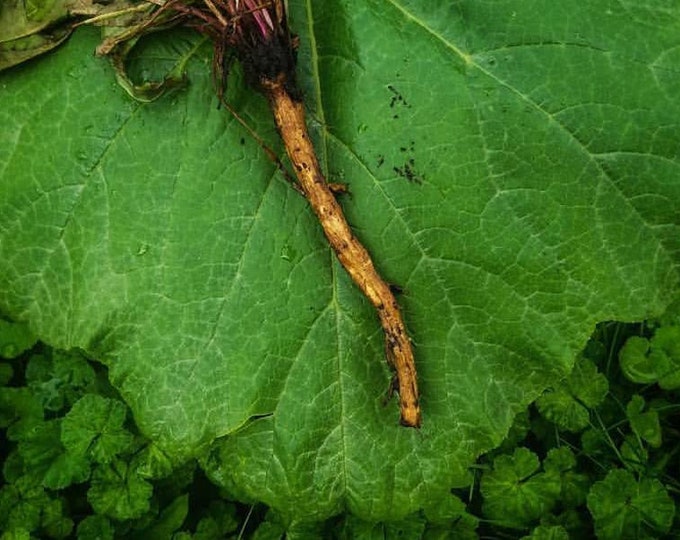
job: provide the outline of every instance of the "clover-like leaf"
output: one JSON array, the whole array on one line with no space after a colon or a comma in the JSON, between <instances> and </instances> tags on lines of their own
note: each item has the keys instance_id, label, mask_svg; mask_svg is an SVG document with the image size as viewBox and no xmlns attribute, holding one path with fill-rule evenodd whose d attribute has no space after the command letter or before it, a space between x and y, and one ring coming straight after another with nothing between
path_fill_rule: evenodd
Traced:
<instances>
[{"instance_id":1,"label":"clover-like leaf","mask_svg":"<svg viewBox=\"0 0 680 540\"><path fill-rule=\"evenodd\" d=\"M594 519L596 533L600 540L652 538L656 538L668 532L672 524L675 508L673 501L662 484L657 479L643 478L637 481L631 472L617 469L609 472L605 479L596 483L591 487L587 500L587 506Z\"/></svg>"},{"instance_id":2,"label":"clover-like leaf","mask_svg":"<svg viewBox=\"0 0 680 540\"><path fill-rule=\"evenodd\" d=\"M114 540L115 530L109 519L101 514L95 514L86 517L78 524L77 531L77 536L78 540Z\"/></svg>"},{"instance_id":3,"label":"clover-like leaf","mask_svg":"<svg viewBox=\"0 0 680 540\"><path fill-rule=\"evenodd\" d=\"M569 391L567 386L560 385L556 388L547 390L540 398L536 400L536 405L541 415L548 420L556 424L563 430L576 432L582 430L588 425L590 416L587 408L574 399L573 395Z\"/></svg>"},{"instance_id":4,"label":"clover-like leaf","mask_svg":"<svg viewBox=\"0 0 680 540\"><path fill-rule=\"evenodd\" d=\"M656 330L651 342L650 360L653 362L665 367L664 371L659 370L659 386L664 389L669 390L680 388L680 326L665 326Z\"/></svg>"},{"instance_id":5,"label":"clover-like leaf","mask_svg":"<svg viewBox=\"0 0 680 540\"><path fill-rule=\"evenodd\" d=\"M480 519L467 512L466 505L457 497L449 493L447 496L426 506L424 510L424 514L427 520L427 526L422 538L443 539L454 538L462 540L475 540L479 537L476 531Z\"/></svg>"},{"instance_id":6,"label":"clover-like leaf","mask_svg":"<svg viewBox=\"0 0 680 540\"><path fill-rule=\"evenodd\" d=\"M49 411L61 411L72 404L83 395L84 391L95 382L95 372L81 354L53 350L42 354L37 354L32 356L29 361L26 370L27 385L36 397L40 399L45 409Z\"/></svg>"},{"instance_id":7,"label":"clover-like leaf","mask_svg":"<svg viewBox=\"0 0 680 540\"><path fill-rule=\"evenodd\" d=\"M40 400L32 391L25 387L14 388L10 387L2 387L0 390L0 427L7 428L7 437L11 440L19 440L27 433L31 431L35 425L42 422L44 413Z\"/></svg>"},{"instance_id":8,"label":"clover-like leaf","mask_svg":"<svg viewBox=\"0 0 680 540\"><path fill-rule=\"evenodd\" d=\"M654 383L659 380L660 373L668 370L668 362L656 362L651 361L648 355L650 348L650 343L648 339L638 336L632 336L626 340L624 345L619 352L619 360L622 371L627 378L633 382L644 384Z\"/></svg>"},{"instance_id":9,"label":"clover-like leaf","mask_svg":"<svg viewBox=\"0 0 680 540\"><path fill-rule=\"evenodd\" d=\"M75 483L83 482L89 477L90 469L89 462L81 456L69 453L60 443L61 425L61 420L51 420L33 423L31 428L24 431L18 441L17 451L21 458L25 474L37 478L43 486L53 489L61 489Z\"/></svg>"},{"instance_id":10,"label":"clover-like leaf","mask_svg":"<svg viewBox=\"0 0 680 540\"><path fill-rule=\"evenodd\" d=\"M608 383L606 377L598 372L593 362L581 356L575 366L573 371L566 380L559 384L555 388L547 390L536 402L537 408L544 417L567 431L579 431L588 425L590 416L589 409L598 406L604 399L608 390Z\"/></svg>"},{"instance_id":11,"label":"clover-like leaf","mask_svg":"<svg viewBox=\"0 0 680 540\"><path fill-rule=\"evenodd\" d=\"M575 365L574 369L568 378L569 389L575 397L577 399L591 409L596 407L602 403L609 389L607 378L599 371L593 362L585 358L580 358Z\"/></svg>"},{"instance_id":12,"label":"clover-like leaf","mask_svg":"<svg viewBox=\"0 0 680 540\"><path fill-rule=\"evenodd\" d=\"M125 422L128 408L118 400L105 398L96 394L87 394L78 401L66 415L62 423L61 442L68 451L76 455L86 456L95 462L107 463L129 448L133 440L132 434L123 426Z\"/></svg>"},{"instance_id":13,"label":"clover-like leaf","mask_svg":"<svg viewBox=\"0 0 680 540\"><path fill-rule=\"evenodd\" d=\"M26 476L34 478L46 488L55 489L61 489L73 484L83 482L89 478L90 468L89 462L82 457L68 453L60 443L60 421L54 420L47 422L35 423L30 430L25 431L18 441L17 456L20 460L21 470Z\"/></svg>"},{"instance_id":14,"label":"clover-like leaf","mask_svg":"<svg viewBox=\"0 0 680 540\"><path fill-rule=\"evenodd\" d=\"M13 529L5 531L0 537L0 540L32 540L32 538L29 530L21 527L17 527Z\"/></svg>"},{"instance_id":15,"label":"clover-like leaf","mask_svg":"<svg viewBox=\"0 0 680 540\"><path fill-rule=\"evenodd\" d=\"M8 359L14 358L25 351L31 348L36 342L37 338L30 330L27 324L19 323L14 323L0 319L0 357Z\"/></svg>"},{"instance_id":16,"label":"clover-like leaf","mask_svg":"<svg viewBox=\"0 0 680 540\"><path fill-rule=\"evenodd\" d=\"M128 464L117 459L110 464L97 466L93 472L90 488L86 496L96 513L119 520L133 519L138 518L149 510L153 487L136 473Z\"/></svg>"},{"instance_id":17,"label":"clover-like leaf","mask_svg":"<svg viewBox=\"0 0 680 540\"><path fill-rule=\"evenodd\" d=\"M648 454L647 448L643 444L640 438L632 434L627 434L619 448L620 457L627 470L643 474L647 470Z\"/></svg>"},{"instance_id":18,"label":"clover-like leaf","mask_svg":"<svg viewBox=\"0 0 680 540\"><path fill-rule=\"evenodd\" d=\"M654 410L650 410L643 412L646 404L644 398L638 395L634 395L626 406L626 415L633 431L636 434L656 449L662 445L662 432L658 412Z\"/></svg>"},{"instance_id":19,"label":"clover-like leaf","mask_svg":"<svg viewBox=\"0 0 680 540\"><path fill-rule=\"evenodd\" d=\"M560 501L563 507L567 508L579 506L585 502L590 482L590 478L585 474L576 472L576 458L573 452L567 447L564 446L559 448L551 449L543 462L543 467L546 473L554 473L559 475L561 483L561 490Z\"/></svg>"},{"instance_id":20,"label":"clover-like leaf","mask_svg":"<svg viewBox=\"0 0 680 540\"><path fill-rule=\"evenodd\" d=\"M139 475L147 479L158 479L166 477L172 473L173 469L173 461L163 450L153 443L144 446L140 451L136 453L132 461L133 466Z\"/></svg>"},{"instance_id":21,"label":"clover-like leaf","mask_svg":"<svg viewBox=\"0 0 680 540\"><path fill-rule=\"evenodd\" d=\"M623 373L630 381L646 384L657 382L661 388L670 390L680 387L680 326L664 326L657 329L651 340L636 336L630 337L619 352L619 359Z\"/></svg>"},{"instance_id":22,"label":"clover-like leaf","mask_svg":"<svg viewBox=\"0 0 680 540\"><path fill-rule=\"evenodd\" d=\"M516 413L567 375L597 321L638 320L660 315L678 293L680 190L677 10L644 0L624 11L572 0L527 2L327 0L289 3L291 28L299 35L299 79L322 164L330 180L349 184L351 195L340 199L355 234L367 245L384 277L404 289L400 301L415 348L424 424L420 432L399 427L396 403L382 404L391 377L376 316L338 265L304 199L282 181L260 147L217 104L210 73L211 49L186 32L169 32L155 39L154 62L171 66L186 57L190 85L150 104L135 103L115 83L109 63L92 57L100 36L82 28L57 52L0 77L0 312L27 322L41 340L64 349L78 348L107 364L111 380L130 407L142 431L176 462L213 448L203 460L211 477L249 500L259 500L294 518L323 519L345 508L371 520L401 520L467 480L467 468L481 452L500 444ZM280 148L265 101L242 86L237 68L229 79L227 99L276 153Z\"/></svg>"},{"instance_id":23,"label":"clover-like leaf","mask_svg":"<svg viewBox=\"0 0 680 540\"><path fill-rule=\"evenodd\" d=\"M74 525L73 520L69 517L64 515L64 505L62 499L58 498L51 498L42 510L41 523L41 528L47 537L55 539L64 539L69 538Z\"/></svg>"},{"instance_id":24,"label":"clover-like leaf","mask_svg":"<svg viewBox=\"0 0 680 540\"><path fill-rule=\"evenodd\" d=\"M49 467L45 472L43 478L43 483L45 487L52 489L62 489L71 485L80 483L86 481L90 475L90 462L82 456L76 455L66 452L63 451L55 456ZM55 446L59 448L60 444Z\"/></svg>"},{"instance_id":25,"label":"clover-like leaf","mask_svg":"<svg viewBox=\"0 0 680 540\"><path fill-rule=\"evenodd\" d=\"M484 499L483 507L485 516L509 527L521 528L548 512L553 506L560 494L561 485L559 474L539 472L540 464L538 457L526 448L517 448L512 456L503 455L496 458L493 463L493 470L484 473L481 482L481 492Z\"/></svg>"},{"instance_id":26,"label":"clover-like leaf","mask_svg":"<svg viewBox=\"0 0 680 540\"><path fill-rule=\"evenodd\" d=\"M34 531L40 526L43 509L49 504L50 499L42 486L31 477L23 477L10 484L4 485L0 491L0 530L8 531L13 530L21 530Z\"/></svg>"}]
</instances>

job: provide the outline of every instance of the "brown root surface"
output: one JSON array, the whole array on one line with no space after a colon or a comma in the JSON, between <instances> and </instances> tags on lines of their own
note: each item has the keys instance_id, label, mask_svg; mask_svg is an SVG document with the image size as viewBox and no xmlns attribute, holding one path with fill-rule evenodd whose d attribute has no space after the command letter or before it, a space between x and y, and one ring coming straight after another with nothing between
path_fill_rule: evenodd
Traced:
<instances>
[{"instance_id":1,"label":"brown root surface","mask_svg":"<svg viewBox=\"0 0 680 540\"><path fill-rule=\"evenodd\" d=\"M341 263L354 281L376 309L385 335L387 357L397 376L401 420L401 424L408 427L420 427L421 419L415 362L410 341L397 303L389 286L378 273L368 252L354 235L344 216L343 212L322 173L307 131L303 104L287 90L285 75L281 74L277 79L263 78L260 82L261 88L269 100L277 126L303 192L313 209L329 242Z\"/></svg>"}]
</instances>

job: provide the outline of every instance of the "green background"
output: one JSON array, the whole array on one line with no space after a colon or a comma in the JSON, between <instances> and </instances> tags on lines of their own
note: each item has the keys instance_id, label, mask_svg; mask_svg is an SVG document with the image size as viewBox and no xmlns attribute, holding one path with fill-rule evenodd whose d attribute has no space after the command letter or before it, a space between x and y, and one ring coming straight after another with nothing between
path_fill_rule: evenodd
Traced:
<instances>
[{"instance_id":1,"label":"green background","mask_svg":"<svg viewBox=\"0 0 680 540\"><path fill-rule=\"evenodd\" d=\"M177 460L199 454L210 476L243 498L262 501L290 516L318 520L345 509L367 519L397 519L467 483L466 469L478 454L499 444L516 413L567 372L598 320L634 321L660 314L677 293L680 244L680 104L680 9L667 2L431 1L290 1L291 27L300 35L299 74L320 159L330 181L346 182L351 192L340 200L356 233L369 249L385 279L404 289L399 298L414 344L422 395L423 429L399 428L397 401L383 403L390 373L384 361L381 330L374 313L336 261L304 199L285 183L260 148L224 110L219 110L212 85L210 49L186 32L168 32L140 49L130 68L142 79L190 54L188 86L149 104L134 103L116 84L112 67L92 54L99 40L95 31L81 28L59 52L11 70L0 78L0 310L29 324L41 339L60 348L78 347L109 366L111 380L129 404L141 429ZM243 86L237 69L229 79L228 100L278 152L276 134L262 98ZM398 172L408 165L416 172L413 182Z\"/></svg>"}]
</instances>

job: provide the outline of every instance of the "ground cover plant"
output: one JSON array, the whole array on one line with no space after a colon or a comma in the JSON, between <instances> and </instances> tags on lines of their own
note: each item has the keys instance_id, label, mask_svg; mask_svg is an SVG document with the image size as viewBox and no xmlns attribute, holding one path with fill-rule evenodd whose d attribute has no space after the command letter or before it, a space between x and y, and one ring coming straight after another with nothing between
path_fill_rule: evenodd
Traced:
<instances>
[{"instance_id":1,"label":"ground cover plant","mask_svg":"<svg viewBox=\"0 0 680 540\"><path fill-rule=\"evenodd\" d=\"M4 357L0 366L0 425L3 429L3 486L0 492L0 526L4 538L149 538L153 539L290 538L603 538L674 538L680 531L676 507L680 490L680 434L676 426L680 411L676 393L680 383L680 315L641 325L604 324L597 328L569 377L549 389L517 417L501 447L480 457L471 469L469 485L398 521L371 522L346 513L322 522L289 522L283 515L260 504L237 501L238 493L212 485L206 475L216 474L208 457L176 465L151 441L141 435L118 392L110 385L105 367L78 352L64 353L36 343L26 325L0 321L0 345Z\"/></svg>"},{"instance_id":2,"label":"ground cover plant","mask_svg":"<svg viewBox=\"0 0 680 540\"><path fill-rule=\"evenodd\" d=\"M677 298L680 179L678 172L680 9L664 3L433 2L338 0L325 2L289 2L290 27L297 33L298 79L319 161L328 180L349 187L338 199L357 237L368 247L383 278L394 285L413 344L421 394L422 428L399 427L400 410L384 396L392 378L377 317L335 259L308 207L243 125L217 106L212 45L193 30L174 28L144 38L109 62L91 56L96 47L114 47L119 19L97 15L95 2L7 2L1 7L0 66L61 43L50 54L7 69L0 77L0 305L5 320L25 324L44 348L6 368L5 423L8 440L2 504L10 509L36 496L30 530L66 535L85 519L112 534L147 534L155 526L189 535L214 526L216 536L237 532L249 511L259 534L318 535L321 526L347 536L467 534L502 526L501 535L531 534L558 537L583 527L603 538L672 535L677 464L675 432L661 427L674 412L677 331L668 306ZM282 155L265 100L246 86L237 65L228 76L223 96L261 141ZM616 367L619 342L593 337L608 353L606 364L583 348L598 322L660 320L659 327L637 326ZM233 512L233 521L214 524L189 508L195 477L224 489L219 515ZM67 376L52 370L81 370L71 389L50 403L35 386L59 387ZM114 22L102 38L94 27L70 27L75 16ZM6 22L18 6L26 8L23 31L6 33ZM127 7L128 22L159 3Z\"/></svg>"}]
</instances>

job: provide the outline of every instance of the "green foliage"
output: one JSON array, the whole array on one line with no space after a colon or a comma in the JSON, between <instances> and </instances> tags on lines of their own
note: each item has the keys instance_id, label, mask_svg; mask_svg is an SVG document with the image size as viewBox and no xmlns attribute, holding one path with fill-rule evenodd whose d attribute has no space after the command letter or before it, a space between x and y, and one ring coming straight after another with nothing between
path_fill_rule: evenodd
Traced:
<instances>
[{"instance_id":1,"label":"green foliage","mask_svg":"<svg viewBox=\"0 0 680 540\"><path fill-rule=\"evenodd\" d=\"M539 526L534 529L530 535L522 537L522 540L569 540L568 532L562 526Z\"/></svg>"},{"instance_id":2,"label":"green foliage","mask_svg":"<svg viewBox=\"0 0 680 540\"><path fill-rule=\"evenodd\" d=\"M600 540L657 538L670 531L675 511L674 503L662 483L655 479L645 478L638 481L633 474L625 470L611 470L604 479L592 485L588 498L588 507L594 518L596 534Z\"/></svg>"},{"instance_id":3,"label":"green foliage","mask_svg":"<svg viewBox=\"0 0 680 540\"><path fill-rule=\"evenodd\" d=\"M654 410L643 412L645 406L645 402L644 398L638 395L634 395L626 407L626 416L634 433L654 448L660 447L662 443L662 435L658 412Z\"/></svg>"},{"instance_id":4,"label":"green foliage","mask_svg":"<svg viewBox=\"0 0 680 540\"><path fill-rule=\"evenodd\" d=\"M150 498L152 494L152 485L135 474L128 464L120 460L116 460L108 465L99 465L94 471L92 477L92 485L88 493L88 500L96 512L118 520L132 519L140 517L150 509Z\"/></svg>"},{"instance_id":5,"label":"green foliage","mask_svg":"<svg viewBox=\"0 0 680 540\"><path fill-rule=\"evenodd\" d=\"M547 390L535 403L543 416L563 429L569 431L580 431L589 424L589 410L598 406L603 401L608 390L608 385L606 377L599 373L593 362L585 358L579 358L572 372L566 379L553 389Z\"/></svg>"},{"instance_id":6,"label":"green foliage","mask_svg":"<svg viewBox=\"0 0 680 540\"><path fill-rule=\"evenodd\" d=\"M6 450L3 468L4 484L0 492L0 539L42 538L90 540L222 540L226 538L281 539L352 539L475 540L484 537L563 540L594 537L600 540L669 538L680 531L675 519L678 490L677 459L680 436L672 425L680 410L676 395L655 385L639 386L629 382L617 364L610 362L641 328L604 324L595 332L572 374L563 383L573 401L584 409L588 425L578 433L565 428L559 414L549 421L539 398L532 407L518 415L507 439L497 450L481 457L470 478L473 484L430 499L418 512L397 520L373 521L348 512L327 520L296 520L261 505L243 505L232 499L236 492L221 491L206 480L192 459L182 464L172 461L158 445L140 436L127 407L106 383L106 369L85 359L80 353L55 352L41 345L10 362L18 385L0 388L5 421L3 427L11 445ZM199 460L209 474L212 448ZM657 332L664 324L649 326Z\"/></svg>"},{"instance_id":7,"label":"green foliage","mask_svg":"<svg viewBox=\"0 0 680 540\"><path fill-rule=\"evenodd\" d=\"M62 424L61 441L65 448L75 455L85 456L93 462L106 464L110 462L117 456L130 448L133 441L133 435L123 427L126 419L127 407L121 402L117 400L104 398L94 394L87 394L75 403L64 419Z\"/></svg>"},{"instance_id":8,"label":"green foliage","mask_svg":"<svg viewBox=\"0 0 680 540\"><path fill-rule=\"evenodd\" d=\"M102 515L96 514L88 516L81 521L77 529L77 534L78 540L114 540L115 529L110 520Z\"/></svg>"},{"instance_id":9,"label":"green foliage","mask_svg":"<svg viewBox=\"0 0 680 540\"><path fill-rule=\"evenodd\" d=\"M22 432L30 430L33 425L43 420L43 410L41 401L30 389L25 387L19 388L1 387L0 390L0 427L4 428L8 428L8 438L19 438Z\"/></svg>"},{"instance_id":10,"label":"green foliage","mask_svg":"<svg viewBox=\"0 0 680 540\"><path fill-rule=\"evenodd\" d=\"M205 515L201 519L196 527L196 531L192 538L195 540L211 540L224 537L238 528L239 524L236 518L234 506L222 501L213 501L209 506Z\"/></svg>"},{"instance_id":11,"label":"green foliage","mask_svg":"<svg viewBox=\"0 0 680 540\"><path fill-rule=\"evenodd\" d=\"M577 462L576 457L572 451L565 446L554 448L549 451L543 463L543 467L547 474L554 474L560 479L560 490L559 499L563 507L570 508L576 508L582 505L585 501L590 483L590 478L585 474L577 471Z\"/></svg>"},{"instance_id":12,"label":"green foliage","mask_svg":"<svg viewBox=\"0 0 680 540\"><path fill-rule=\"evenodd\" d=\"M76 535L80 539L113 539L117 533L142 538L168 539L185 524L188 508L188 496L180 493L174 500L163 502L173 489L168 480L158 486L163 490L157 496L144 476L169 477L184 489L191 483L194 467L173 469L158 465L162 460L154 445L144 440L128 422L129 408L115 396L101 367L91 365L79 352L67 353L39 347L39 352L29 351L15 361L12 370L26 386L0 387L0 405L6 437L12 444L4 450L3 474L5 483L0 492L0 528L5 532L3 538L20 538L26 534L39 534L41 538L68 538L76 529L74 521L68 514L68 508L81 516ZM76 510L86 499L91 506L90 515L82 516L82 510ZM74 488L82 493L69 505L64 493L74 493ZM217 539L227 527L221 526L213 537ZM126 522L124 527L113 525Z\"/></svg>"},{"instance_id":13,"label":"green foliage","mask_svg":"<svg viewBox=\"0 0 680 540\"><path fill-rule=\"evenodd\" d=\"M658 383L661 388L668 389L675 389L680 388L680 325L659 327L651 339L636 336L631 338L620 352L620 360L623 372L632 381L638 383Z\"/></svg>"},{"instance_id":14,"label":"green foliage","mask_svg":"<svg viewBox=\"0 0 680 540\"><path fill-rule=\"evenodd\" d=\"M608 9L578 0L525 2L327 0L290 3L292 28L299 33L300 80L321 160L330 178L350 182L352 196L342 201L348 216L388 279L403 286L402 304L416 347L425 421L421 432L399 428L395 403L381 403L390 378L375 315L334 260L305 202L280 181L259 147L215 105L209 48L185 30L145 40L129 57L130 71L145 80L186 61L191 85L144 106L113 86L110 65L91 57L100 37L83 28L56 54L1 75L0 88L0 310L23 323L0 322L0 426L4 435L0 522L3 538L142 538L158 536L205 540L245 534L257 538L363 537L466 538L481 536L576 538L677 535L671 498L678 494L678 410L680 322L677 311L639 328L603 325L578 357L596 322L612 319L631 321L659 316L678 295L680 194L679 6L643 0ZM0 68L55 46L66 34L40 32L65 14L60 0L9 1L0 5ZM264 101L244 89L235 68L227 98L276 152L279 148ZM419 168L416 183L398 174L405 164ZM42 345L23 355L38 338L68 353Z\"/></svg>"},{"instance_id":15,"label":"green foliage","mask_svg":"<svg viewBox=\"0 0 680 540\"><path fill-rule=\"evenodd\" d=\"M14 358L32 347L37 340L36 336L31 332L27 324L23 323L14 323L0 318L0 356L9 359Z\"/></svg>"},{"instance_id":16,"label":"green foliage","mask_svg":"<svg viewBox=\"0 0 680 540\"><path fill-rule=\"evenodd\" d=\"M24 471L28 474L37 475L38 480L46 487L53 489L59 489L75 483L79 483L88 479L90 474L90 463L80 456L70 453L59 443L61 428L61 420L51 420L51 421L36 423L31 430L23 433L18 439L17 453L21 459Z\"/></svg>"},{"instance_id":17,"label":"green foliage","mask_svg":"<svg viewBox=\"0 0 680 540\"><path fill-rule=\"evenodd\" d=\"M502 455L494 460L492 470L484 473L481 482L481 492L484 499L484 514L499 524L507 527L522 528L549 512L555 504L560 494L561 487L559 475L554 472L539 472L540 464L538 457L526 448L517 448L512 456Z\"/></svg>"},{"instance_id":18,"label":"green foliage","mask_svg":"<svg viewBox=\"0 0 680 540\"><path fill-rule=\"evenodd\" d=\"M183 524L188 513L188 493L178 497L174 500L161 512L156 520L147 528L143 532L139 537L151 540L162 540L172 538L173 533L179 530Z\"/></svg>"},{"instance_id":19,"label":"green foliage","mask_svg":"<svg viewBox=\"0 0 680 540\"><path fill-rule=\"evenodd\" d=\"M403 287L401 302L416 349L425 420L420 434L399 427L397 404L382 399L391 377L375 313L336 262L307 203L284 182L262 150L217 102L210 70L212 49L191 31L175 29L143 40L127 57L130 74L142 86L182 64L191 83L151 103L137 103L115 84L115 69L92 54L100 42L98 29L78 27L63 48L23 66L2 71L0 90L0 311L23 321L43 341L63 350L79 350L107 365L117 397L84 374L82 383L104 399L123 399L142 433L157 446L144 471L146 481L213 446L206 474L242 499L267 502L290 522L323 520L346 508L369 523L404 520L469 478L468 467L483 453L500 445L515 416L549 388L538 407L549 425L578 432L588 425L604 391L585 360L570 377L575 359L595 325L602 320L640 320L660 315L678 293L680 205L678 45L678 5L645 0L605 9L597 2L537 0L461 1L290 0L290 25L299 37L299 81L322 164L331 180L348 182L352 196L341 200L349 220L387 280ZM241 71L231 70L226 99L276 153L281 150L265 100L243 85ZM60 425L66 455L84 456L93 471L129 452L102 418L94 418L77 445L107 435L86 452L74 448L68 421ZM77 400L61 390L65 378L51 376L59 361L53 358L34 363L29 377L46 421L63 417ZM50 25L71 13L62 0L2 3L1 15L19 32L0 35L2 46L39 29L25 26L21 12ZM660 333L657 347L673 363L670 340ZM127 1L85 2L80 6L128 6ZM77 467L50 485L59 485L84 473Z\"/></svg>"},{"instance_id":20,"label":"green foliage","mask_svg":"<svg viewBox=\"0 0 680 540\"><path fill-rule=\"evenodd\" d=\"M76 353L68 354L58 351L51 351L50 353L33 355L29 360L26 370L26 379L27 385L40 400L47 411L58 412L72 405L81 394L95 385L95 372L83 357Z\"/></svg>"},{"instance_id":21,"label":"green foliage","mask_svg":"<svg viewBox=\"0 0 680 540\"><path fill-rule=\"evenodd\" d=\"M480 524L490 534L498 527L530 532L525 538L660 538L680 531L673 521L680 482L677 472L677 458L680 436L673 426L680 409L676 395L652 386L636 386L628 382L624 367L611 362L619 356L623 365L624 357L618 352L639 340L631 332L641 329L619 325L602 325L591 339L571 376L537 400L533 411L518 418L510 440L519 447L513 449L506 444L480 460L481 475L479 486L482 514L492 525ZM665 327L659 322L644 326L657 333ZM580 422L570 422L575 416L572 411L579 410ZM553 398L558 392L563 396L563 402ZM586 510L593 521L583 519ZM521 446L531 444L532 450Z\"/></svg>"},{"instance_id":22,"label":"green foliage","mask_svg":"<svg viewBox=\"0 0 680 540\"><path fill-rule=\"evenodd\" d=\"M63 514L63 503L61 498L52 496L30 476L20 478L11 484L4 486L0 492L0 530L18 532L40 530L49 538L67 538L73 526L73 521Z\"/></svg>"}]
</instances>

